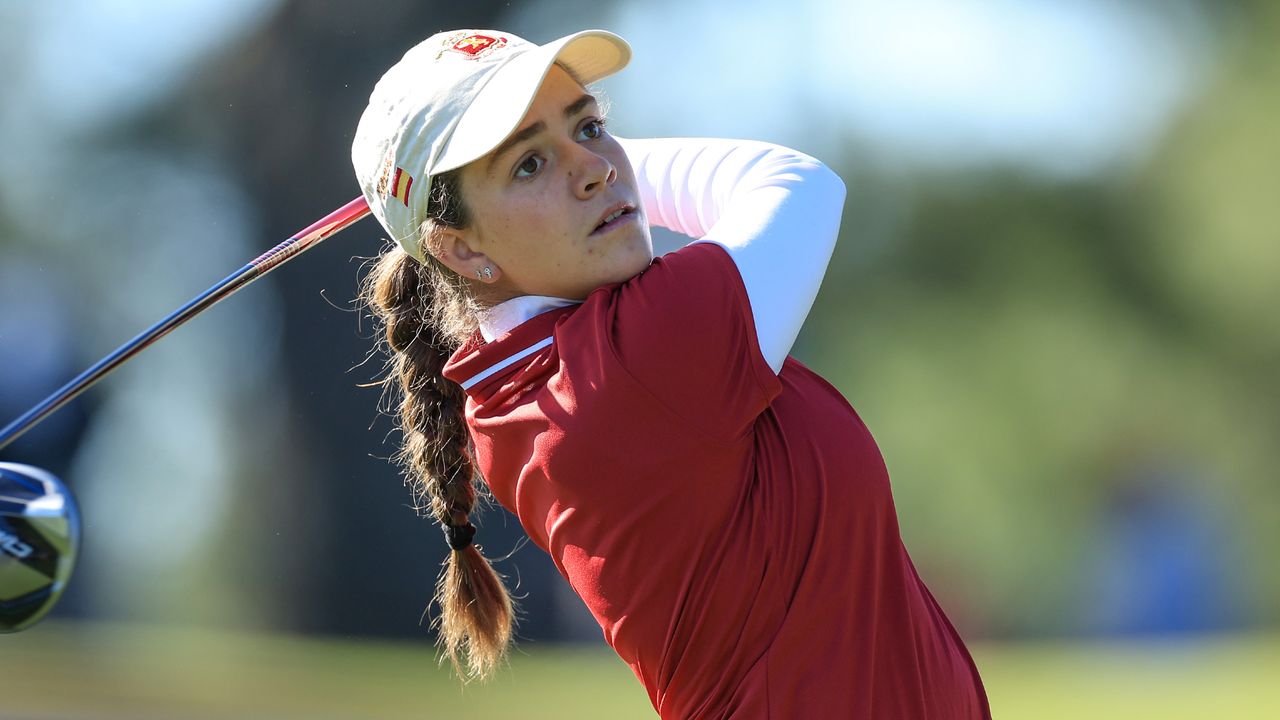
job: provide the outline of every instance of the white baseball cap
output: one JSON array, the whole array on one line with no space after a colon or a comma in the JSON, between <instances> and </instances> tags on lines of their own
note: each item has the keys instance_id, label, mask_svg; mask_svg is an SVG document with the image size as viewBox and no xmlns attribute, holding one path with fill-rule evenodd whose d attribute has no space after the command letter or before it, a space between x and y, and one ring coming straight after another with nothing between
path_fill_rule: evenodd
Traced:
<instances>
[{"instance_id":1,"label":"white baseball cap","mask_svg":"<svg viewBox=\"0 0 1280 720\"><path fill-rule=\"evenodd\" d=\"M463 166L488 154L516 130L552 65L560 63L584 86L619 71L630 61L630 46L619 36L599 29L579 32L540 46L508 33L491 30L459 30L436 34L410 49L377 83L358 125L352 145L352 157L356 175L372 213L392 237L414 258L425 263L417 232L426 218L431 176Z\"/></svg>"}]
</instances>

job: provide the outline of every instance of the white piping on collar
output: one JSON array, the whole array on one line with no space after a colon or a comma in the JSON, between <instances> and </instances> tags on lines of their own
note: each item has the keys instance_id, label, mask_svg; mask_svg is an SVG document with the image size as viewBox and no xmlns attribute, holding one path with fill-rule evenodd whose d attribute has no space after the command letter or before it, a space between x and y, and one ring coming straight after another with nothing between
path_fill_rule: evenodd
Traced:
<instances>
[{"instance_id":1,"label":"white piping on collar","mask_svg":"<svg viewBox=\"0 0 1280 720\"><path fill-rule=\"evenodd\" d=\"M486 342L492 342L526 321L547 311L580 303L581 301L545 296L528 295L517 297L499 304L480 314L478 319L481 332Z\"/></svg>"}]
</instances>

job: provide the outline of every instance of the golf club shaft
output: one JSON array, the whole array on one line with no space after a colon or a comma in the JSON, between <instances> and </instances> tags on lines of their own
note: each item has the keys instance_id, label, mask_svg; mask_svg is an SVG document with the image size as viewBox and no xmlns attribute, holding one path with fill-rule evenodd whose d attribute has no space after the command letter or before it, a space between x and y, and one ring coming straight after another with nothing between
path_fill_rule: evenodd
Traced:
<instances>
[{"instance_id":1,"label":"golf club shaft","mask_svg":"<svg viewBox=\"0 0 1280 720\"><path fill-rule=\"evenodd\" d=\"M113 370L183 323L281 265L359 220L370 212L364 197L359 197L347 203L255 259L96 363L36 406L0 430L0 450L49 415L104 377Z\"/></svg>"}]
</instances>

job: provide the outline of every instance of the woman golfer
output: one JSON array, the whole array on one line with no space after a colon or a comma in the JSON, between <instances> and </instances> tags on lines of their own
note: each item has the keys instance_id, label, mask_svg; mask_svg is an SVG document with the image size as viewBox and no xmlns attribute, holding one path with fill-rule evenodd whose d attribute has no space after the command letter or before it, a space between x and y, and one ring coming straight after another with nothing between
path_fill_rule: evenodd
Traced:
<instances>
[{"instance_id":1,"label":"woman golfer","mask_svg":"<svg viewBox=\"0 0 1280 720\"><path fill-rule=\"evenodd\" d=\"M605 639L634 670L662 718L983 718L989 716L981 681L964 644L920 578L902 545L883 460L864 424L838 391L787 355L818 290L838 232L845 188L821 163L801 153L762 143L715 140L622 140L609 134L596 99L583 87L624 67L631 54L624 40L604 31L582 32L539 47L506 32L469 30L438 34L417 45L381 78L359 123L352 150L356 172L372 211L398 245L385 253L367 279L366 299L384 324L402 402L403 461L420 499L442 524L452 552L438 588L442 648L467 675L486 676L498 665L511 638L512 610L506 589L474 544L470 516L480 479L550 557L601 625ZM699 240L673 253L654 259L649 225L665 226Z\"/></svg>"}]
</instances>

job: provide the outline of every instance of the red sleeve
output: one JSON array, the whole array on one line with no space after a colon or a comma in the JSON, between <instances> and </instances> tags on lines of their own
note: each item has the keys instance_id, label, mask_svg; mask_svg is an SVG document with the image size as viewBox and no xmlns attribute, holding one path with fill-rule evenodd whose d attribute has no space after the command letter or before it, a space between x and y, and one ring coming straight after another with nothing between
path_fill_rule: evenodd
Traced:
<instances>
[{"instance_id":1,"label":"red sleeve","mask_svg":"<svg viewBox=\"0 0 1280 720\"><path fill-rule=\"evenodd\" d=\"M709 243L696 243L656 259L647 270L614 290L611 318L612 346L622 367L668 410L713 436L730 442L742 436L780 391L780 382L761 354L748 297L735 263L721 246Z\"/></svg>"}]
</instances>

